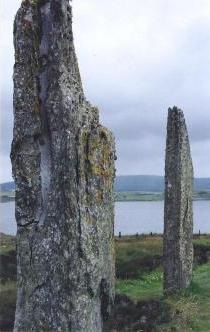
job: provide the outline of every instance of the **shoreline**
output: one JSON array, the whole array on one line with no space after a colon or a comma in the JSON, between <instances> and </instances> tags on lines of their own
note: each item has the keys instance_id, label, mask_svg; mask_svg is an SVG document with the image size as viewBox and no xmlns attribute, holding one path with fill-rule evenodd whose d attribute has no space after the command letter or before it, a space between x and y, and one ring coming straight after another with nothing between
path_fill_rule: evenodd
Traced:
<instances>
[{"instance_id":1,"label":"shoreline","mask_svg":"<svg viewBox=\"0 0 210 332\"><path fill-rule=\"evenodd\" d=\"M139 193L133 194L132 192L131 196L124 197L120 197L121 193L117 193L115 197L114 203L115 202L162 202L160 201L164 202L164 200L163 193L157 194L149 194L147 193L143 194ZM16 202L15 201L15 197L11 197L1 196L0 199L0 203ZM195 196L193 199L193 201L210 201L210 193L206 193L208 194L204 197Z\"/></svg>"}]
</instances>

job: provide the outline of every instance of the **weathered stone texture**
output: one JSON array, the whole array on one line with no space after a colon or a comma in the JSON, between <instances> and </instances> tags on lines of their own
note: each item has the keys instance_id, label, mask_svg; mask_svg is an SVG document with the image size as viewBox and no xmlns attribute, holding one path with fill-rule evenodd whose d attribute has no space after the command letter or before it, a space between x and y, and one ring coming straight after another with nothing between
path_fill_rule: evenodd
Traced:
<instances>
[{"instance_id":1,"label":"weathered stone texture","mask_svg":"<svg viewBox=\"0 0 210 332\"><path fill-rule=\"evenodd\" d=\"M14 74L14 135L11 156L16 187L16 218L18 227L17 234L18 266L18 292L14 332L47 331L100 332L102 328L102 320L107 317L114 297L114 255L113 228L114 218L113 189L115 149L112 134L99 124L98 110L87 102L84 95L73 43L71 7L68 0L24 0L16 16L14 28L15 61Z\"/></svg>"},{"instance_id":2,"label":"weathered stone texture","mask_svg":"<svg viewBox=\"0 0 210 332\"><path fill-rule=\"evenodd\" d=\"M164 287L165 293L174 293L188 286L191 280L193 263L193 246L192 242L193 230L193 216L192 205L193 183L193 170L188 135L183 113L180 109L174 107L173 109L169 109L167 131L166 155L165 168L165 189L164 246Z\"/></svg>"}]
</instances>

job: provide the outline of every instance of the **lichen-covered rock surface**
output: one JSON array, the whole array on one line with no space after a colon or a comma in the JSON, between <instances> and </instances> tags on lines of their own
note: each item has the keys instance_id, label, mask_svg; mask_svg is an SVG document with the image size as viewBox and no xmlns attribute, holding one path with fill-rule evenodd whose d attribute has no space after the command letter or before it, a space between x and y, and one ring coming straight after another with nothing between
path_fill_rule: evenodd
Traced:
<instances>
[{"instance_id":1,"label":"lichen-covered rock surface","mask_svg":"<svg viewBox=\"0 0 210 332\"><path fill-rule=\"evenodd\" d=\"M179 109L175 107L173 109L169 109L167 131L166 157L165 172L165 209L164 232L164 289L166 294L175 293L187 287L191 281L193 262L193 246L192 242L193 232L193 215L192 204L193 182L193 170L188 135L183 112Z\"/></svg>"},{"instance_id":2,"label":"lichen-covered rock surface","mask_svg":"<svg viewBox=\"0 0 210 332\"><path fill-rule=\"evenodd\" d=\"M14 332L28 331L98 332L102 330L103 321L109 314L114 296L114 253L113 234L114 220L113 189L115 149L112 134L99 124L98 110L87 102L84 95L74 48L72 30L72 16L71 7L68 0L24 0L17 14L14 26L15 61L14 74L14 135L11 156L16 189L16 206L18 265L18 292Z\"/></svg>"}]
</instances>

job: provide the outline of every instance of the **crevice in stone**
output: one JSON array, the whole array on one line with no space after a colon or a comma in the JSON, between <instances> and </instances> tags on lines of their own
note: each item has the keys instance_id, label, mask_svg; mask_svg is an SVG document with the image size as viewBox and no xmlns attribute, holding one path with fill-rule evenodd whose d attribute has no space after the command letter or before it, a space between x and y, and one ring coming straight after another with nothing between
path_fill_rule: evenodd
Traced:
<instances>
[{"instance_id":1,"label":"crevice in stone","mask_svg":"<svg viewBox=\"0 0 210 332\"><path fill-rule=\"evenodd\" d=\"M80 194L79 190L77 190L77 197L78 215L78 254L81 259L82 257L83 259L84 255L82 247L82 230L81 219ZM76 180L78 188L80 187L80 180L81 182L80 175L80 165L79 154L79 150L78 148L76 155ZM79 135L76 136L76 141L79 142Z\"/></svg>"},{"instance_id":2,"label":"crevice in stone","mask_svg":"<svg viewBox=\"0 0 210 332\"><path fill-rule=\"evenodd\" d=\"M189 197L187 197L187 204L185 210L183 221L183 225L185 223L188 215L189 205Z\"/></svg>"},{"instance_id":3,"label":"crevice in stone","mask_svg":"<svg viewBox=\"0 0 210 332\"><path fill-rule=\"evenodd\" d=\"M32 266L32 262L33 254L32 243L31 245L29 241L29 243L30 257L30 266Z\"/></svg>"},{"instance_id":4,"label":"crevice in stone","mask_svg":"<svg viewBox=\"0 0 210 332\"><path fill-rule=\"evenodd\" d=\"M38 222L33 219L33 220L27 223L23 224L21 224L17 223L17 226L23 228L27 227L31 225L38 224Z\"/></svg>"},{"instance_id":5,"label":"crevice in stone","mask_svg":"<svg viewBox=\"0 0 210 332\"><path fill-rule=\"evenodd\" d=\"M80 162L79 149L76 154L76 159L77 157L76 162L76 180L78 187L80 184ZM79 142L79 135L76 135L76 142ZM78 202L79 200L79 192L78 194Z\"/></svg>"},{"instance_id":6,"label":"crevice in stone","mask_svg":"<svg viewBox=\"0 0 210 332\"><path fill-rule=\"evenodd\" d=\"M42 206L40 215L39 220L39 224L43 225L45 221L47 215L48 201L50 191L51 175L51 143L49 125L47 114L46 105L48 94L49 84L47 67L46 69L44 64L43 66L42 64L39 76L39 91L40 107L41 115L42 133L41 137L39 141L39 145L41 157L40 166L41 187L42 195ZM41 37L39 50L40 54L40 63L45 62L41 60L48 58L49 48L48 35L51 23L50 10L50 2L42 4L44 5L39 8L40 13L41 27Z\"/></svg>"},{"instance_id":7,"label":"crevice in stone","mask_svg":"<svg viewBox=\"0 0 210 332\"><path fill-rule=\"evenodd\" d=\"M90 153L89 140L90 134L88 134L87 137L86 143L84 148L85 162L84 170L85 180L85 185L86 201L87 199L89 194L89 190L88 188L90 172L90 168L89 153Z\"/></svg>"},{"instance_id":8,"label":"crevice in stone","mask_svg":"<svg viewBox=\"0 0 210 332\"><path fill-rule=\"evenodd\" d=\"M109 287L107 281L107 280L102 278L101 281L100 289L101 307L101 312L103 319L103 321L106 321L108 319L110 312L110 302Z\"/></svg>"},{"instance_id":9,"label":"crevice in stone","mask_svg":"<svg viewBox=\"0 0 210 332\"><path fill-rule=\"evenodd\" d=\"M91 277L89 273L87 271L84 276L86 281L86 283L87 291L91 298L95 297L94 296L94 292L91 286Z\"/></svg>"},{"instance_id":10,"label":"crevice in stone","mask_svg":"<svg viewBox=\"0 0 210 332\"><path fill-rule=\"evenodd\" d=\"M30 294L30 298L38 291L42 289L47 283L47 281L45 281L35 287L33 290L34 291Z\"/></svg>"},{"instance_id":11,"label":"crevice in stone","mask_svg":"<svg viewBox=\"0 0 210 332\"><path fill-rule=\"evenodd\" d=\"M78 240L78 253L80 258L83 258L84 256L83 250L82 247L82 233L81 220L81 216L80 207L79 205L78 212L78 231L79 235Z\"/></svg>"},{"instance_id":12,"label":"crevice in stone","mask_svg":"<svg viewBox=\"0 0 210 332\"><path fill-rule=\"evenodd\" d=\"M82 247L82 233L81 218L80 204L78 201L78 254L81 259L82 257L83 259L84 255Z\"/></svg>"}]
</instances>

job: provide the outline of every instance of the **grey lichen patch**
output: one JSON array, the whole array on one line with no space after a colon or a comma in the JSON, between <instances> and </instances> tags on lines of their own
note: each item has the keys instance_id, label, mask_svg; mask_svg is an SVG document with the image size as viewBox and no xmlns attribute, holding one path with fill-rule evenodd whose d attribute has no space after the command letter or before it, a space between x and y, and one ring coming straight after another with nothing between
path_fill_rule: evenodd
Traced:
<instances>
[{"instance_id":1,"label":"grey lichen patch","mask_svg":"<svg viewBox=\"0 0 210 332\"><path fill-rule=\"evenodd\" d=\"M193 230L193 217L192 204L193 182L193 169L188 135L183 112L179 109L175 107L173 109L169 109L167 131L166 157L165 170L165 206L164 229L164 287L165 293L175 293L188 286L192 278L193 256L193 246L192 242Z\"/></svg>"},{"instance_id":2,"label":"grey lichen patch","mask_svg":"<svg viewBox=\"0 0 210 332\"><path fill-rule=\"evenodd\" d=\"M14 76L14 133L11 156L16 189L16 209L18 252L18 288L17 305L14 332L39 331L98 332L102 331L103 321L107 317L114 299L114 268L113 237L114 209L113 190L115 149L113 135L99 124L99 111L85 100L73 42L71 7L68 0L24 0L16 16L14 28L15 59Z\"/></svg>"}]
</instances>

